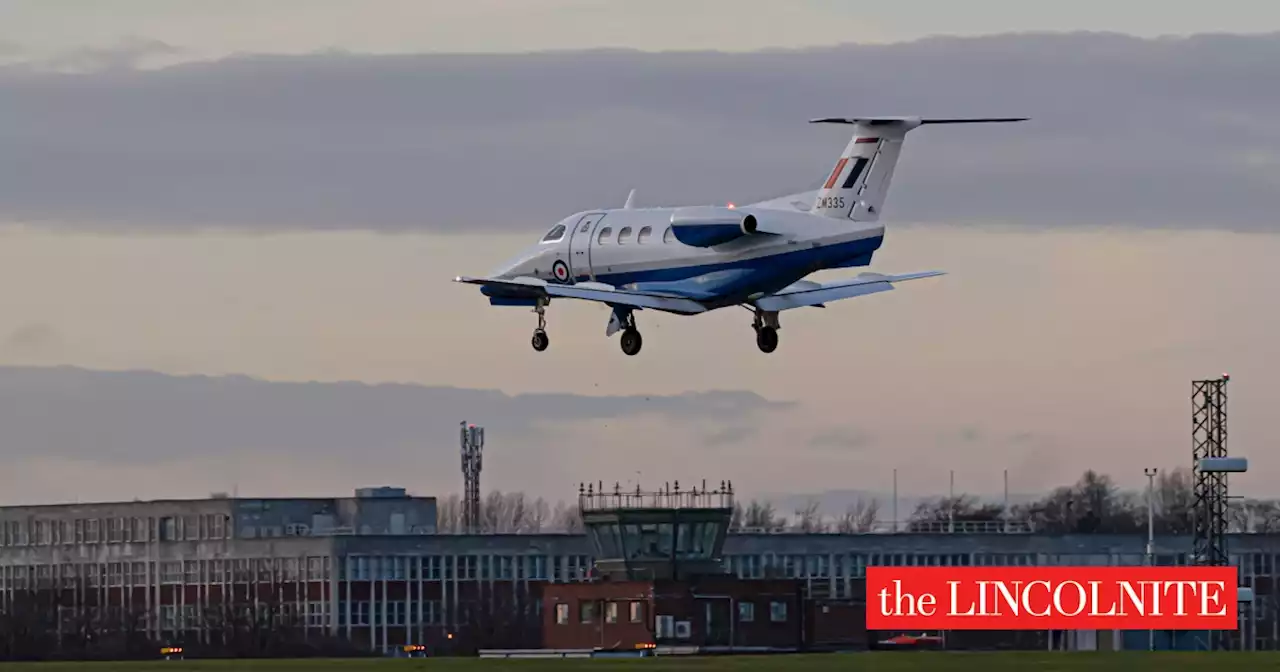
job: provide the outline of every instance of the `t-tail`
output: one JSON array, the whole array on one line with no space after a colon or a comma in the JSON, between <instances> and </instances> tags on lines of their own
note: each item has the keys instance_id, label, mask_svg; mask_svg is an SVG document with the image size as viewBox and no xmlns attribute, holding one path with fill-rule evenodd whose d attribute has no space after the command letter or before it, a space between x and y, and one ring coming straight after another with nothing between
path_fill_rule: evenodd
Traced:
<instances>
[{"instance_id":1,"label":"t-tail","mask_svg":"<svg viewBox=\"0 0 1280 672\"><path fill-rule=\"evenodd\" d=\"M966 118L922 119L918 117L855 117L814 119L809 123L829 123L853 125L853 136L819 191L811 209L811 213L833 218L869 222L877 221L883 207L906 134L918 126L932 124L1002 123L1023 121L1027 118Z\"/></svg>"}]
</instances>

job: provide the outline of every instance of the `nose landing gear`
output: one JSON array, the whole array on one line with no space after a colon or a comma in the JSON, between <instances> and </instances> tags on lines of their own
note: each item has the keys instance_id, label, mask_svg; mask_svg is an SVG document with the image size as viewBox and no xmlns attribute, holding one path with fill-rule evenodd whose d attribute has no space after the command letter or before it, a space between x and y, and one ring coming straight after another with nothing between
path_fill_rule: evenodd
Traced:
<instances>
[{"instance_id":1,"label":"nose landing gear","mask_svg":"<svg viewBox=\"0 0 1280 672\"><path fill-rule=\"evenodd\" d=\"M546 299L538 299L536 303L534 311L538 317L538 325L534 332L531 340L531 344L534 350L538 352L545 351L549 345L549 338L546 332L546 321L545 316L547 301Z\"/></svg>"}]
</instances>

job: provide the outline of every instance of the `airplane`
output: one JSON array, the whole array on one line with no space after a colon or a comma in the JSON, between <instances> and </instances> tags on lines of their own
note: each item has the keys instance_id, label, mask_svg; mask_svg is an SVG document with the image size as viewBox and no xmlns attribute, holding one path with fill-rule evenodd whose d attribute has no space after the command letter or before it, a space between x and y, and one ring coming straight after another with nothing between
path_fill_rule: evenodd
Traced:
<instances>
[{"instance_id":1,"label":"airplane","mask_svg":"<svg viewBox=\"0 0 1280 672\"><path fill-rule=\"evenodd\" d=\"M485 277L455 277L455 282L478 285L492 305L532 307L538 321L530 344L538 352L547 350L546 309L552 299L575 299L602 303L612 309L605 337L621 331L620 346L625 355L638 355L643 345L634 312L652 310L687 316L740 305L751 311L758 350L769 354L778 347L779 312L805 307L825 308L830 302L892 290L897 282L944 275L940 270L897 275L864 272L852 278L821 282L804 279L816 271L869 266L886 233L880 218L907 132L925 125L1020 122L1027 118L935 118L872 116L811 119L810 123L852 126L852 137L819 189L745 205L636 208L632 190L622 208L580 211L556 223L541 239Z\"/></svg>"}]
</instances>

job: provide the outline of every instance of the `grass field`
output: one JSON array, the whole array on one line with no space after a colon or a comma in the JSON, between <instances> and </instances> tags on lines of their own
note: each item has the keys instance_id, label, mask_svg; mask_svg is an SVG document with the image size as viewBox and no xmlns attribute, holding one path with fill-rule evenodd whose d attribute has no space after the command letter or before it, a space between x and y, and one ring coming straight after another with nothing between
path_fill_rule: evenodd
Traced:
<instances>
[{"instance_id":1,"label":"grass field","mask_svg":"<svg viewBox=\"0 0 1280 672\"><path fill-rule=\"evenodd\" d=\"M829 672L867 669L876 672L944 672L948 671L1015 672L1152 672L1280 670L1280 653L1181 653L1177 652L1071 653L1038 652L988 653L893 652L807 655L719 657L661 657L646 659L594 659L486 660L471 658L330 660L274 660L172 661L101 663L42 663L0 664L0 670L55 672L132 672L136 670L283 672L314 670L322 672L388 672L422 670L446 672L485 672L491 670L550 672L582 670L664 672L668 671L745 672Z\"/></svg>"}]
</instances>

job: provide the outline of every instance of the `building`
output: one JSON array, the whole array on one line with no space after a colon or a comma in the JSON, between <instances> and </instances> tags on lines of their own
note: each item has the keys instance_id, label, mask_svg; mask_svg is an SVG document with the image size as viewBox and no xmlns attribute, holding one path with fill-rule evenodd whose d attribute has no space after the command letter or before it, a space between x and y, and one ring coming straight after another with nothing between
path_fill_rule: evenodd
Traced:
<instances>
[{"instance_id":1,"label":"building","mask_svg":"<svg viewBox=\"0 0 1280 672\"><path fill-rule=\"evenodd\" d=\"M589 581L602 541L583 535L436 535L434 499L408 496L400 489L374 489L346 498L314 499L229 498L0 508L0 619L30 612L34 603L57 609L57 618L42 620L61 637L92 625L99 633L123 631L158 642L180 644L192 655L226 645L228 628L246 618L287 624L294 636L308 642L339 640L391 654L405 644L425 644L434 651L540 647L549 616L543 605L559 584ZM928 532L873 534L726 533L719 541L720 566L735 578L800 586L809 646L865 641L868 633L859 634L865 569L869 565L1141 564L1144 560L1145 535L1057 535L940 529ZM1280 550L1280 534L1231 535L1230 548L1243 584L1255 590L1255 603L1242 609L1242 626L1232 648L1276 649L1280 640L1279 610L1273 589ZM1054 639L1045 646L1146 648L1147 632ZM1192 546L1188 537L1156 537L1154 553L1157 564L1184 564ZM763 598L735 620L735 639L775 607ZM1195 647L1195 634L1171 638L1158 635L1157 646ZM639 617L656 637L655 605ZM698 613L674 614L694 626ZM650 580L650 590L661 596L667 588ZM823 621L810 614L837 614Z\"/></svg>"},{"instance_id":2,"label":"building","mask_svg":"<svg viewBox=\"0 0 1280 672\"><path fill-rule=\"evenodd\" d=\"M803 611L807 598L801 578L740 578L729 573L723 562L723 550L733 510L732 492L727 489L681 492L678 488L656 493L581 492L578 505L595 560L589 581L543 586L543 648L562 650L643 650L660 646L695 646L701 648L800 650L807 642Z\"/></svg>"}]
</instances>

